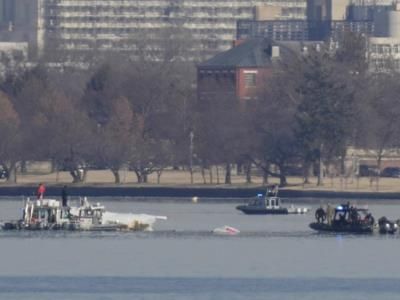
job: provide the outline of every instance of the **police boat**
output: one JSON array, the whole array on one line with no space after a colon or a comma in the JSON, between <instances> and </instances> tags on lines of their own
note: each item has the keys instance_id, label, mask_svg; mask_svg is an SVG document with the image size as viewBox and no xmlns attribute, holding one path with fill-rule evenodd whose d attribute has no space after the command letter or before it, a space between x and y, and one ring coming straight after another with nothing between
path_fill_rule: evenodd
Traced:
<instances>
[{"instance_id":1,"label":"police boat","mask_svg":"<svg viewBox=\"0 0 400 300\"><path fill-rule=\"evenodd\" d=\"M354 233L372 233L374 229L375 220L367 208L357 208L352 206L348 203L346 204L338 205L334 210L333 216L330 216L330 214L324 211L322 207L316 210L315 216L317 220L317 222L310 223L309 226L311 229L322 232Z\"/></svg>"},{"instance_id":2,"label":"police boat","mask_svg":"<svg viewBox=\"0 0 400 300\"><path fill-rule=\"evenodd\" d=\"M248 204L242 205L237 206L236 209L241 211L246 214L255 215L264 215L271 214L276 215L299 214L304 214L310 211L310 208L306 207L297 207L293 205L287 207L281 206L281 198L277 196L278 192L276 187L271 190L267 190L266 194L259 194L254 198L249 201Z\"/></svg>"}]
</instances>

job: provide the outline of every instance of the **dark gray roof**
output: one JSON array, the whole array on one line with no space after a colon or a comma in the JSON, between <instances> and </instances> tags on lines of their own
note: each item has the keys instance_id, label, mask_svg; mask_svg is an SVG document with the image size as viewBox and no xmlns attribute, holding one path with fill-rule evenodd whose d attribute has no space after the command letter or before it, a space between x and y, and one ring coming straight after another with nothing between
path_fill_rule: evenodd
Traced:
<instances>
[{"instance_id":1,"label":"dark gray roof","mask_svg":"<svg viewBox=\"0 0 400 300\"><path fill-rule=\"evenodd\" d=\"M248 39L239 45L219 54L208 60L198 65L198 67L262 67L271 66L274 64L274 60L279 60L280 58L271 59L271 47L279 44L274 43L267 39ZM284 56L290 50L284 47L280 46L280 57Z\"/></svg>"}]
</instances>

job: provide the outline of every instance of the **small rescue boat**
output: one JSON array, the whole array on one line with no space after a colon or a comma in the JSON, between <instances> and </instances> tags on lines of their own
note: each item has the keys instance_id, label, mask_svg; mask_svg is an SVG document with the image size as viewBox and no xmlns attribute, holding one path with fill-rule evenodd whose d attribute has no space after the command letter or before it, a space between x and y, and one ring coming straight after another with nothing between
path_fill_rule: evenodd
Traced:
<instances>
[{"instance_id":1,"label":"small rescue boat","mask_svg":"<svg viewBox=\"0 0 400 300\"><path fill-rule=\"evenodd\" d=\"M317 222L310 223L309 227L317 231L327 232L350 233L372 233L374 230L374 224L375 222L373 217L366 208L358 208L351 206L348 204L344 204L336 206L332 220L322 208L317 209L315 215Z\"/></svg>"},{"instance_id":2,"label":"small rescue boat","mask_svg":"<svg viewBox=\"0 0 400 300\"><path fill-rule=\"evenodd\" d=\"M391 221L384 216L380 218L379 217L378 223L379 229L379 233L384 234L393 234L397 232L398 228L397 222Z\"/></svg>"},{"instance_id":3,"label":"small rescue boat","mask_svg":"<svg viewBox=\"0 0 400 300\"><path fill-rule=\"evenodd\" d=\"M289 207L285 207L281 206L281 200L278 196L278 190L276 186L275 188L267 190L266 195L258 194L256 198L251 199L249 203L245 205L240 205L235 208L241 211L246 214L260 215L269 214L279 215L294 214L304 214L310 211L310 208L306 207L297 207L293 205Z\"/></svg>"}]
</instances>

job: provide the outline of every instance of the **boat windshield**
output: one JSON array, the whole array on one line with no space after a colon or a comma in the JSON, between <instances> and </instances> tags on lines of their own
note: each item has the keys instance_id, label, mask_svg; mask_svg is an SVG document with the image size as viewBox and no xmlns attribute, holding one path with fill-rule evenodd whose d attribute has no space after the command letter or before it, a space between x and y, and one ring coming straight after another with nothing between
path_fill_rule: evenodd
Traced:
<instances>
[{"instance_id":1,"label":"boat windshield","mask_svg":"<svg viewBox=\"0 0 400 300\"><path fill-rule=\"evenodd\" d=\"M335 221L339 223L357 223L364 222L368 221L371 217L371 215L367 209L360 209L352 206L344 205L340 205L335 209L335 213L334 220Z\"/></svg>"}]
</instances>

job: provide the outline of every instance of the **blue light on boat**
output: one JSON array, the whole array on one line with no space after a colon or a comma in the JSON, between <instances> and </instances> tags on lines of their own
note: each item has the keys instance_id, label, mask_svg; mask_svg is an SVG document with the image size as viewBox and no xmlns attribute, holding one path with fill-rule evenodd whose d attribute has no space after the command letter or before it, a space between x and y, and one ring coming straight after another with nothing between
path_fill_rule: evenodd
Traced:
<instances>
[{"instance_id":1,"label":"blue light on boat","mask_svg":"<svg viewBox=\"0 0 400 300\"><path fill-rule=\"evenodd\" d=\"M262 194L257 194L257 197L262 197L264 195Z\"/></svg>"},{"instance_id":2,"label":"blue light on boat","mask_svg":"<svg viewBox=\"0 0 400 300\"><path fill-rule=\"evenodd\" d=\"M343 210L343 207L341 206L339 206L335 209L339 210Z\"/></svg>"}]
</instances>

